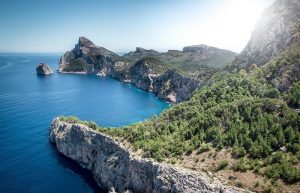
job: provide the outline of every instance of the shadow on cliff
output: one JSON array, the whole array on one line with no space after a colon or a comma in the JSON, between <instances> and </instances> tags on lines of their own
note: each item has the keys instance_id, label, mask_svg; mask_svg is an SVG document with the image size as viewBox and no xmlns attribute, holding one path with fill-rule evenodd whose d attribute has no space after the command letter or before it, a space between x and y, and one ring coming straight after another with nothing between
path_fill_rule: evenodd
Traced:
<instances>
[{"instance_id":1,"label":"shadow on cliff","mask_svg":"<svg viewBox=\"0 0 300 193\"><path fill-rule=\"evenodd\" d=\"M99 187L93 177L91 171L84 169L77 163L69 158L59 153L56 149L55 145L54 145L49 142L50 144L53 148L51 148L53 151L54 156L55 156L60 163L67 169L68 169L76 174L81 175L84 180L91 188L93 191L93 193L106 193L108 192L104 190Z\"/></svg>"}]
</instances>

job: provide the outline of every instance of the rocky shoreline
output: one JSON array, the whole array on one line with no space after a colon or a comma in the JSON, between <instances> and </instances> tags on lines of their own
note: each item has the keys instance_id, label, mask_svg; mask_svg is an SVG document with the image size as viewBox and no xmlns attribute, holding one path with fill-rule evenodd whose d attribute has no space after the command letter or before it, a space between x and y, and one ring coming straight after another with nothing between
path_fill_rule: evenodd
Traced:
<instances>
[{"instance_id":1,"label":"rocky shoreline","mask_svg":"<svg viewBox=\"0 0 300 193\"><path fill-rule=\"evenodd\" d=\"M95 180L100 187L107 190L114 188L119 193L125 192L162 193L174 192L172 193L197 193L201 192L206 193L229 193L248 192L248 191L222 184L218 179L214 179L210 177L205 173L193 171L162 163L153 162L149 160L135 156L132 152L116 141L111 138L84 125L75 123L69 123L61 121L56 117L52 123L50 129L50 141L55 144L58 151L62 154L70 158L78 163L83 167L91 171Z\"/></svg>"}]
</instances>

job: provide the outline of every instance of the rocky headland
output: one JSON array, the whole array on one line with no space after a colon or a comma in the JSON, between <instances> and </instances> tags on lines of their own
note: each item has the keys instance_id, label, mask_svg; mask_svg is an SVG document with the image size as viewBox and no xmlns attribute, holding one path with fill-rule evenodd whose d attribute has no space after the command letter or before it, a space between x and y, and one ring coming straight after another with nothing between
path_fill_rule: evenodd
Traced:
<instances>
[{"instance_id":1,"label":"rocky headland","mask_svg":"<svg viewBox=\"0 0 300 193\"><path fill-rule=\"evenodd\" d=\"M75 123L62 122L59 118L55 118L52 123L50 129L50 141L55 144L58 151L68 157L79 163L82 167L92 171L94 178L99 186L107 190L113 189L120 193L124 192L163 193L197 193L201 192L206 193L238 193L246 190L230 187L223 184L217 179L209 176L205 173L192 171L166 164L151 161L137 156L118 142L106 135L96 131L84 125Z\"/></svg>"},{"instance_id":2,"label":"rocky headland","mask_svg":"<svg viewBox=\"0 0 300 193\"><path fill-rule=\"evenodd\" d=\"M67 52L61 57L58 71L65 73L92 73L101 76L110 76L123 82L130 83L143 90L155 93L160 98L175 103L181 102L190 98L195 90L202 86L212 75L216 70L215 66L221 66L230 62L234 59L235 53L212 47L202 45L197 47L193 46L189 49L189 47L185 47L183 51L178 51L176 56L173 52L161 53L154 50L148 50L138 47L133 52L120 56L102 47L98 47L88 39L84 37L80 37L78 42L72 50Z\"/></svg>"}]
</instances>

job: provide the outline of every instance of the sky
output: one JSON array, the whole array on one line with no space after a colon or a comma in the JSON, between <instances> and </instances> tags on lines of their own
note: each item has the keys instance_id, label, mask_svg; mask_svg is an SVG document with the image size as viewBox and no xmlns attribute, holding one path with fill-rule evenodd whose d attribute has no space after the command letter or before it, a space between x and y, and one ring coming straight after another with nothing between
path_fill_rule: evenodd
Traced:
<instances>
[{"instance_id":1,"label":"sky","mask_svg":"<svg viewBox=\"0 0 300 193\"><path fill-rule=\"evenodd\" d=\"M171 48L181 50L184 46L202 44L208 45L239 52L245 47L257 20L260 16L263 10L272 4L275 0L147 0L34 0L0 0L0 52L62 52L72 49L80 36L84 36L93 41L96 45L101 46L118 53L127 52L139 47L161 51L166 51Z\"/></svg>"}]
</instances>

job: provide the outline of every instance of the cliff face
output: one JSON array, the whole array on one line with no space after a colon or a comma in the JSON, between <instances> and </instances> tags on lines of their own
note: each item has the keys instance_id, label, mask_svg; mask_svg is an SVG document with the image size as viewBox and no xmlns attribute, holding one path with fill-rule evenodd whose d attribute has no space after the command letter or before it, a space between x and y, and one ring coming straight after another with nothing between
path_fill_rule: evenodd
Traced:
<instances>
[{"instance_id":1,"label":"cliff face","mask_svg":"<svg viewBox=\"0 0 300 193\"><path fill-rule=\"evenodd\" d=\"M183 101L192 97L193 92L200 86L199 82L193 79L186 77L182 76L177 72L174 70L167 70L163 75L153 78L152 88L155 93L160 97L164 96L167 100L172 101Z\"/></svg>"},{"instance_id":2,"label":"cliff face","mask_svg":"<svg viewBox=\"0 0 300 193\"><path fill-rule=\"evenodd\" d=\"M248 43L242 52L236 58L234 62L235 67L239 68L249 68L253 64L260 66L264 64L280 53L284 49L293 43L300 39L300 0L277 0L274 4L264 11L260 19L257 23L255 28Z\"/></svg>"},{"instance_id":3,"label":"cliff face","mask_svg":"<svg viewBox=\"0 0 300 193\"><path fill-rule=\"evenodd\" d=\"M59 152L77 162L83 167L91 171L95 179L99 186L107 190L113 187L120 193L128 190L134 192L153 193L166 193L170 192L177 193L195 193L203 192L208 193L213 192L217 193L234 192L241 192L242 190L223 185L216 179L211 179L204 174L182 169L162 163L157 163L141 158L137 158L129 151L112 139L83 125L63 122L57 118L52 121L50 132L50 141L55 144Z\"/></svg>"}]
</instances>

